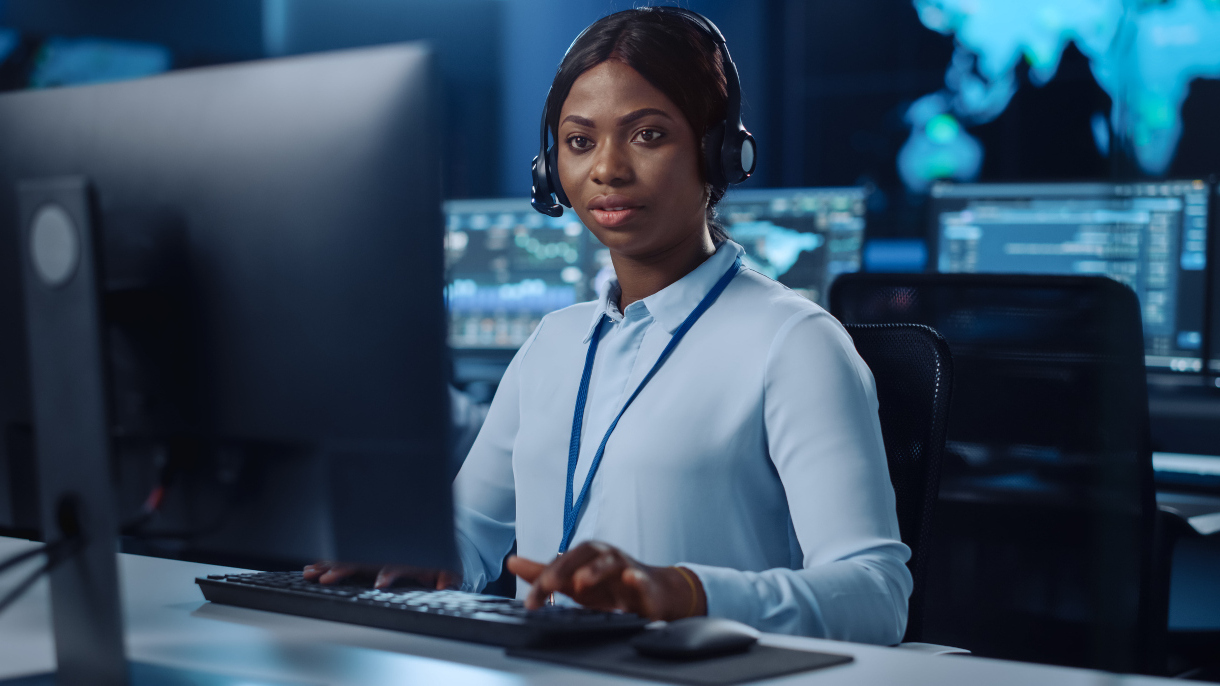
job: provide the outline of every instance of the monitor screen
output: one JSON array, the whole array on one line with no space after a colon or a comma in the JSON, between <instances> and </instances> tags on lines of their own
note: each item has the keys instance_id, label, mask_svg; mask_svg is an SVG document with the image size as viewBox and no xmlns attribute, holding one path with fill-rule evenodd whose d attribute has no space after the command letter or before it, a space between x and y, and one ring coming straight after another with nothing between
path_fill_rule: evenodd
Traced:
<instances>
[{"instance_id":1,"label":"monitor screen","mask_svg":"<svg viewBox=\"0 0 1220 686\"><path fill-rule=\"evenodd\" d=\"M546 313L580 302L596 299L614 273L609 254L569 208L557 219L540 214L523 198L455 200L445 202L448 285L446 293L450 316L450 347L461 350L515 349L524 343ZM731 190L718 205L718 215L733 239L746 249L746 265L790 287L812 301L825 305L830 283L839 274L861 269L866 196L863 187L839 188L767 189Z\"/></svg>"},{"instance_id":2,"label":"monitor screen","mask_svg":"<svg viewBox=\"0 0 1220 686\"><path fill-rule=\"evenodd\" d=\"M448 284L446 291L450 320L449 343L456 349L515 349L523 344L546 313L597 297L594 281L598 268L593 249L602 247L569 208L559 217L549 217L534 210L527 199L448 200L444 206L447 227L445 248Z\"/></svg>"},{"instance_id":3,"label":"monitor screen","mask_svg":"<svg viewBox=\"0 0 1220 686\"><path fill-rule=\"evenodd\" d=\"M1197 373L1203 368L1208 210L1208 187L1202 180L1149 183L991 184L960 185L937 184L930 193L937 270L943 272L1105 275L1129 286L1137 293L1141 306L1145 337L1146 364L1150 369Z\"/></svg>"},{"instance_id":4,"label":"monitor screen","mask_svg":"<svg viewBox=\"0 0 1220 686\"><path fill-rule=\"evenodd\" d=\"M734 240L746 249L746 265L791 288L810 300L826 307L830 285L839 274L860 271L865 223L866 190L859 187L839 188L755 189L730 190L718 206L718 214Z\"/></svg>"},{"instance_id":5,"label":"monitor screen","mask_svg":"<svg viewBox=\"0 0 1220 686\"><path fill-rule=\"evenodd\" d=\"M1212 284L1210 321L1211 325L1209 340L1210 346L1208 366L1211 373L1220 375L1220 275L1213 275ZM1214 264L1220 264L1220 245L1213 245L1211 248ZM1213 207L1220 207L1220 184L1215 187L1216 196ZM1220 377L1213 384L1220 388ZM1212 235L1220 237L1220 228L1217 234ZM1218 221L1213 218L1213 222Z\"/></svg>"}]
</instances>

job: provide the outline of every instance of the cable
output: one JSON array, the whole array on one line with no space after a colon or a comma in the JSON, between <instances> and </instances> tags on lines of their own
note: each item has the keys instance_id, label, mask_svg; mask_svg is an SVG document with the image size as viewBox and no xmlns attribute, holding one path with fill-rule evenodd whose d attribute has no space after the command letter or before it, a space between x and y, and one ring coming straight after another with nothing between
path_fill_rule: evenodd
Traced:
<instances>
[{"instance_id":1,"label":"cable","mask_svg":"<svg viewBox=\"0 0 1220 686\"><path fill-rule=\"evenodd\" d=\"M0 599L0 614L22 596L37 580L60 564L74 555L83 547L83 539L78 536L71 536L43 546L32 551L27 551L11 558L0 564L0 569L6 569L24 560L29 559L39 554L46 554L47 559L43 565L21 581L6 595Z\"/></svg>"},{"instance_id":2,"label":"cable","mask_svg":"<svg viewBox=\"0 0 1220 686\"><path fill-rule=\"evenodd\" d=\"M140 513L123 523L120 528L120 535L143 541L177 541L188 542L215 534L226 526L239 499L245 473L244 462L239 463L236 474L222 492L221 511L210 521L192 529L178 530L149 530L149 526L157 517L172 487L183 471L178 459L173 456L179 451L171 449L170 456L159 468L155 484L142 506Z\"/></svg>"},{"instance_id":3,"label":"cable","mask_svg":"<svg viewBox=\"0 0 1220 686\"><path fill-rule=\"evenodd\" d=\"M24 552L16 555L0 563L0 573L27 560L42 554L47 551L45 545Z\"/></svg>"},{"instance_id":4,"label":"cable","mask_svg":"<svg viewBox=\"0 0 1220 686\"><path fill-rule=\"evenodd\" d=\"M120 525L120 535L127 536L138 536L144 528L160 510L165 498L166 492L178 471L173 465L173 459L166 458L158 468L154 485L144 502L138 515Z\"/></svg>"},{"instance_id":5,"label":"cable","mask_svg":"<svg viewBox=\"0 0 1220 686\"><path fill-rule=\"evenodd\" d=\"M126 536L136 536L140 534L143 527L149 523L159 510L164 500L167 485L159 482L151 491L142 507L140 514L120 526L120 534Z\"/></svg>"},{"instance_id":6,"label":"cable","mask_svg":"<svg viewBox=\"0 0 1220 686\"><path fill-rule=\"evenodd\" d=\"M0 562L0 573L27 560L42 554L54 555L61 548L75 540L75 537L68 537L52 543L43 545L33 549L20 553Z\"/></svg>"}]
</instances>

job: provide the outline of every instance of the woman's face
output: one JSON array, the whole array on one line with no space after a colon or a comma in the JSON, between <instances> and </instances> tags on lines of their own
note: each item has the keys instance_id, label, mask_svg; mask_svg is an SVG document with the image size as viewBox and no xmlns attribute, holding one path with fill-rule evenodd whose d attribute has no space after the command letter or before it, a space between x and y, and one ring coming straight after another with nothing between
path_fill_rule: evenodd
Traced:
<instances>
[{"instance_id":1,"label":"woman's face","mask_svg":"<svg viewBox=\"0 0 1220 686\"><path fill-rule=\"evenodd\" d=\"M582 74L574 83L560 113L557 142L559 178L563 188L582 222L614 253L637 258L660 255L690 240L702 241L706 230L704 184L699 169L697 141L688 122L671 100L628 65L614 60L602 63Z\"/></svg>"}]
</instances>

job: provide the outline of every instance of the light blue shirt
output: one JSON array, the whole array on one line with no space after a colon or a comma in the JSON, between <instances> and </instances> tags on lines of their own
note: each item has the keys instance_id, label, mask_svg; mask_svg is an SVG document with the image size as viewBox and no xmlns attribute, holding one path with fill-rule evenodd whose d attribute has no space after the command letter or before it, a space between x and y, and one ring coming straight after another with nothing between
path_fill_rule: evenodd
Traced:
<instances>
[{"instance_id":1,"label":"light blue shirt","mask_svg":"<svg viewBox=\"0 0 1220 686\"><path fill-rule=\"evenodd\" d=\"M603 540L648 565L684 565L696 574L706 590L709 614L739 620L765 631L883 644L896 644L903 636L912 581L905 564L910 550L901 542L878 418L874 380L842 326L823 309L753 270L743 269L688 333L624 415L610 440L574 532L573 547L586 540ZM561 540L568 452L576 395L593 326L603 327L591 378L574 488L578 493L593 456L611 421L659 356L675 330L743 250L727 241L704 263L676 283L619 311L616 281L600 301L578 304L547 315L507 368L483 426L455 482L458 539L466 590L477 590L496 577L515 537L520 556L546 562L554 558ZM518 580L519 597L529 586Z\"/></svg>"}]
</instances>

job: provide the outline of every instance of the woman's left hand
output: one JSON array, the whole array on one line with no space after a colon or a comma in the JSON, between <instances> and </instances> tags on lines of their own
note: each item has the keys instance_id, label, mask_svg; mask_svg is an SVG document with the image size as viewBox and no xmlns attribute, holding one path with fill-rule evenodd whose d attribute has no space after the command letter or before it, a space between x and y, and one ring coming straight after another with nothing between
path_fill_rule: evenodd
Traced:
<instances>
[{"instance_id":1,"label":"woman's left hand","mask_svg":"<svg viewBox=\"0 0 1220 686\"><path fill-rule=\"evenodd\" d=\"M514 556L509 558L507 565L509 571L531 583L532 587L525 602L528 609L536 609L544 605L552 592L563 593L584 606L601 610L620 610L656 620L674 620L689 616L706 614L706 597L699 579L693 572L675 567L657 567L641 564L613 546L599 542L585 542L557 557L549 565Z\"/></svg>"}]
</instances>

